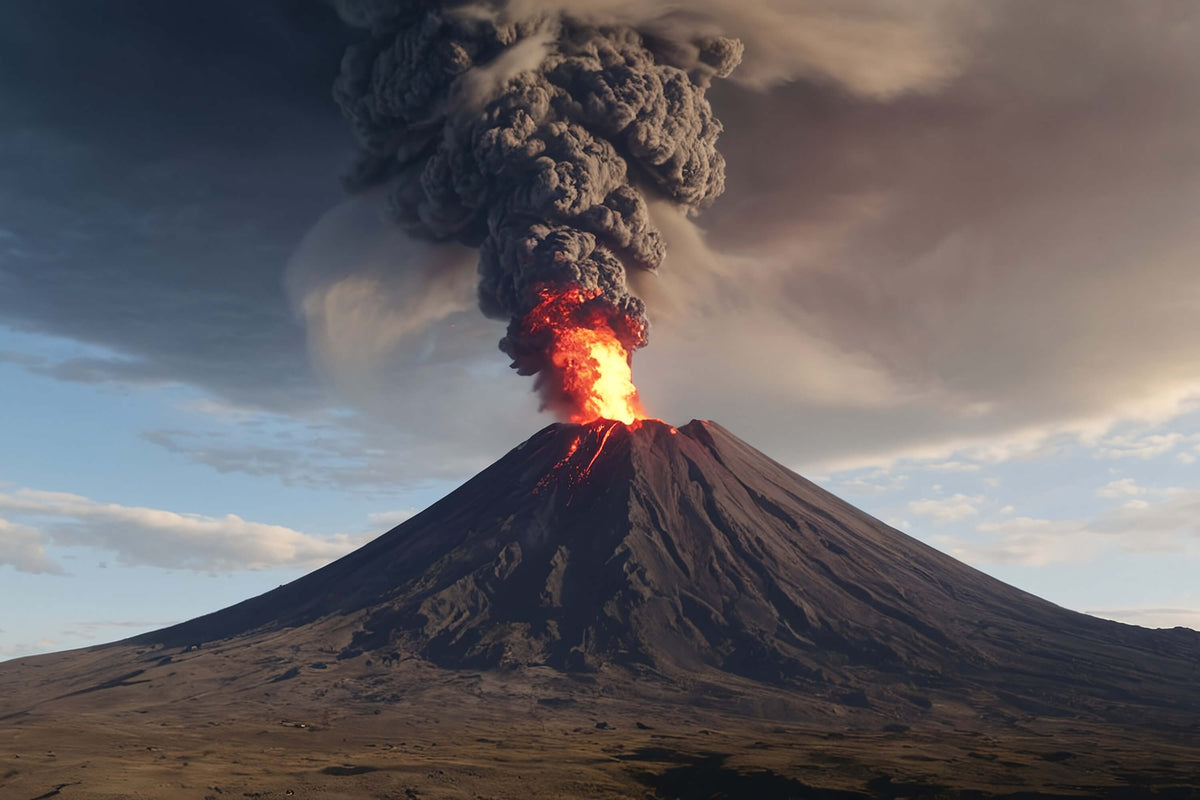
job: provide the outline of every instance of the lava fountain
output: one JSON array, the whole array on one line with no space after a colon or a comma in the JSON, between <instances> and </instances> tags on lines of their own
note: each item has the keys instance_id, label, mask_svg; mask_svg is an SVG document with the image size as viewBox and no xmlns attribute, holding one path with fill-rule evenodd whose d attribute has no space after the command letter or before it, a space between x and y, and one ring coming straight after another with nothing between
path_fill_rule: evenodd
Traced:
<instances>
[{"instance_id":1,"label":"lava fountain","mask_svg":"<svg viewBox=\"0 0 1200 800\"><path fill-rule=\"evenodd\" d=\"M545 386L548 405L556 407L573 423L585 424L600 420L611 420L629 424L646 418L632 377L631 352L623 343L609 319L611 308L600 299L600 290L589 292L578 286L564 288L542 287L539 291L540 301L522 320L522 332L530 339L538 341L547 354L549 365L538 378Z\"/></svg>"}]
</instances>

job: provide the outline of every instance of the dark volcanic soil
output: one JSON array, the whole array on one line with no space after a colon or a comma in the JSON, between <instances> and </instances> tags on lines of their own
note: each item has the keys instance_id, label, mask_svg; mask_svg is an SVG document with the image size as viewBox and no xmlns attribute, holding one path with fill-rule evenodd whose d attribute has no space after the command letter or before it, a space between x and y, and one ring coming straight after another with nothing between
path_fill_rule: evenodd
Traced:
<instances>
[{"instance_id":1,"label":"dark volcanic soil","mask_svg":"<svg viewBox=\"0 0 1200 800\"><path fill-rule=\"evenodd\" d=\"M56 789L61 797L161 796L102 793L97 763L124 769L150 732L218 771L249 758L241 795L268 796L290 780L311 796L509 796L584 797L887 797L1052 791L1062 796L1190 796L1200 774L1200 634L1190 630L1152 631L1072 613L994 580L873 519L770 460L713 423L695 421L679 429L653 422L549 426L430 509L341 560L284 587L214 614L114 645L0 664L0 797L19 785L29 798ZM200 792L196 771L176 775L154 759L143 774ZM33 763L21 743L72 748L71 770L60 753ZM101 751L101 729L131 737L133 751ZM458 781L416 780L426 767ZM275 748L277 761L246 755Z\"/></svg>"}]
</instances>

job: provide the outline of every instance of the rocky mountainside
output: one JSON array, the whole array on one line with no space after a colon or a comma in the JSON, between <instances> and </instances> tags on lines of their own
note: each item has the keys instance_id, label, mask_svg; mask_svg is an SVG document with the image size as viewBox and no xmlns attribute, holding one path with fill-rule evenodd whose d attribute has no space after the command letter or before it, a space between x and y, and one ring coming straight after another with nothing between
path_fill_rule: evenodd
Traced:
<instances>
[{"instance_id":1,"label":"rocky mountainside","mask_svg":"<svg viewBox=\"0 0 1200 800\"><path fill-rule=\"evenodd\" d=\"M807 696L892 713L920 713L942 697L1001 712L1184 724L1200 715L1200 634L1190 630L1152 631L1071 612L997 581L881 523L774 462L713 422L694 421L678 429L657 421L548 426L435 505L352 554L288 585L228 609L134 639L134 644L179 647L270 633L313 645L333 618L352 621L349 643L338 644L343 660L365 653L392 660L414 656L452 670L544 666L575 674L618 668L645 677L699 676L717 684L724 676L802 692Z\"/></svg>"},{"instance_id":2,"label":"rocky mountainside","mask_svg":"<svg viewBox=\"0 0 1200 800\"><path fill-rule=\"evenodd\" d=\"M881 523L785 469L711 422L693 422L680 428L648 422L548 426L431 508L340 560L283 587L207 616L117 643L0 663L0 797L213 800L219 797L591 798L887 800L920 797L1020 800L1200 798L1200 632L1153 631L1078 615L1005 585Z\"/></svg>"}]
</instances>

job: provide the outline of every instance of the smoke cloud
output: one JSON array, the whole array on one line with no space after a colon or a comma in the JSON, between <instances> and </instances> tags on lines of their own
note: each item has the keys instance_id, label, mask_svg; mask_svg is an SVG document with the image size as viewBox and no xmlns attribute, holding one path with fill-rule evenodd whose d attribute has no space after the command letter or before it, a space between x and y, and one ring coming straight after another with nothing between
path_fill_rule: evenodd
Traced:
<instances>
[{"instance_id":1,"label":"smoke cloud","mask_svg":"<svg viewBox=\"0 0 1200 800\"><path fill-rule=\"evenodd\" d=\"M284 284L294 312L305 320L310 350L327 375L342 389L353 388L372 376L380 364L434 324L472 307L474 252L460 246L441 246L411 239L381 217L378 197L370 193L349 199L327 212L302 240L290 260Z\"/></svg>"},{"instance_id":2,"label":"smoke cloud","mask_svg":"<svg viewBox=\"0 0 1200 800\"><path fill-rule=\"evenodd\" d=\"M975 41L992 16L991 8L958 0L924 0L918 3L898 3L891 0L690 0L684 4L676 0L506 0L504 7L510 15L557 12L598 25L622 25L638 29L681 49L689 49L688 43L703 35L734 37L745 44L743 59L730 80L759 91L797 80L830 84L862 97L883 101L913 91L931 91L944 85L958 73Z\"/></svg>"},{"instance_id":3,"label":"smoke cloud","mask_svg":"<svg viewBox=\"0 0 1200 800\"><path fill-rule=\"evenodd\" d=\"M478 303L486 316L510 321L501 347L522 375L550 369L546 342L525 330L521 320L543 299L541 293L579 287L589 299L578 318L608 324L629 353L648 341L644 302L630 291L626 270L654 271L664 259L664 243L648 212L648 200L661 201L692 215L711 204L724 189L724 161L715 146L722 129L704 94L714 78L728 76L743 56L742 43L700 26L615 24L590 13L576 15L567 3L550 9L517 3L463 4L392 0L338 0L342 19L369 32L366 38L348 49L333 93L354 127L362 149L346 183L353 192L383 186L391 216L412 237L478 248Z\"/></svg>"}]
</instances>

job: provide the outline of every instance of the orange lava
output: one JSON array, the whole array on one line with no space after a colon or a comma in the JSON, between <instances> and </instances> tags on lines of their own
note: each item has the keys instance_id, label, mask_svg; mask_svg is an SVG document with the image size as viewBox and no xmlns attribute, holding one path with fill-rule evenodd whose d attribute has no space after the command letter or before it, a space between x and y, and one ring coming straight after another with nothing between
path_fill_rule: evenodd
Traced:
<instances>
[{"instance_id":1,"label":"orange lava","mask_svg":"<svg viewBox=\"0 0 1200 800\"><path fill-rule=\"evenodd\" d=\"M591 469L601 454L605 445L612 433L615 425L608 428L603 435L592 458L583 470L584 475L590 474Z\"/></svg>"},{"instance_id":2,"label":"orange lava","mask_svg":"<svg viewBox=\"0 0 1200 800\"><path fill-rule=\"evenodd\" d=\"M607 320L598 311L584 311L584 304L598 295L598 290L589 294L577 286L563 290L542 289L542 300L524 319L524 327L529 333L537 335L549 334L549 354L559 386L555 387L566 402L569 421L584 424L602 419L619 421L628 424L645 418L632 377L631 356Z\"/></svg>"},{"instance_id":3,"label":"orange lava","mask_svg":"<svg viewBox=\"0 0 1200 800\"><path fill-rule=\"evenodd\" d=\"M572 490L582 485L592 477L592 470L603 453L611 437L619 424L631 431L637 431L647 422L663 423L670 435L678 435L678 430L657 419L646 417L627 424L606 419L580 428L568 446L565 455L538 482L532 491L537 495L563 485ZM594 449L589 460L587 453L592 450L593 443ZM572 497L568 495L567 504L571 503ZM589 447L582 447L586 439Z\"/></svg>"}]
</instances>

